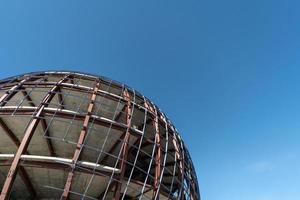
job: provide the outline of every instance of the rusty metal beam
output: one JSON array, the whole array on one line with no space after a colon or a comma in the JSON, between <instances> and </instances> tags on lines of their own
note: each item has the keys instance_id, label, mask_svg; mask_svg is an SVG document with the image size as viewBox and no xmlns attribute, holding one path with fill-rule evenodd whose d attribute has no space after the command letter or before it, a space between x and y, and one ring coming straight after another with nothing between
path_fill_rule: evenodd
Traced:
<instances>
[{"instance_id":1,"label":"rusty metal beam","mask_svg":"<svg viewBox=\"0 0 300 200\"><path fill-rule=\"evenodd\" d=\"M74 164L74 169L77 162L80 156L81 150L82 150L82 146L84 142L88 129L89 122L91 118L92 112L94 107L94 103L97 95L97 91L99 90L100 84L99 80L98 80L91 97L90 102L88 106L88 110L84 120L83 126L81 131L80 134L74 154L72 159ZM64 199L64 200L68 198L71 187L74 174L74 170L71 170L68 174L67 180L65 185L63 194L62 195L62 199Z\"/></svg>"},{"instance_id":2,"label":"rusty metal beam","mask_svg":"<svg viewBox=\"0 0 300 200\"><path fill-rule=\"evenodd\" d=\"M1 97L0 101L0 105L3 106L15 95L22 86L22 84L32 78L28 77L17 83L19 84L13 87L8 91L7 90L6 94ZM24 184L28 190L29 192L33 197L36 196L36 193L34 188L25 169L22 167L20 167L20 172L19 174ZM20 146L20 142L19 140L13 132L0 117L0 125L5 132L15 145L18 148ZM27 150L24 152L28 153Z\"/></svg>"},{"instance_id":3,"label":"rusty metal beam","mask_svg":"<svg viewBox=\"0 0 300 200\"><path fill-rule=\"evenodd\" d=\"M113 200L118 200L120 199L120 195L121 189L126 167L126 162L128 155L128 150L130 135L129 131L127 130L124 138L121 150L121 156L119 164L119 169L121 170L119 178L119 181L117 182L115 191L114 195ZM125 111L126 115L126 119L127 127L131 127L132 114L132 110L130 96L127 90L124 90L123 94L125 99L127 102L126 110Z\"/></svg>"},{"instance_id":4,"label":"rusty metal beam","mask_svg":"<svg viewBox=\"0 0 300 200\"><path fill-rule=\"evenodd\" d=\"M8 173L1 192L0 199L1 200L7 200L9 197L11 189L17 173L21 155L25 152L26 152L31 139L35 131L40 120L39 116L40 117L42 113L44 108L47 107L53 98L58 87L58 85L65 81L65 80L67 76L66 76L55 85L46 95L42 101L35 114L33 118L30 122L26 129L23 137L19 147L16 153L9 171Z\"/></svg>"},{"instance_id":5,"label":"rusty metal beam","mask_svg":"<svg viewBox=\"0 0 300 200\"><path fill-rule=\"evenodd\" d=\"M54 149L53 145L51 141L48 137L50 136L49 130L46 120L42 117L44 117L42 113L41 118L42 116L41 121L41 125L44 132L47 137L46 138L45 137L48 148L49 151L51 156L55 156L56 155ZM22 91L23 96L24 96L31 106L35 107L35 105L32 99L25 89L23 90Z\"/></svg>"},{"instance_id":6,"label":"rusty metal beam","mask_svg":"<svg viewBox=\"0 0 300 200\"><path fill-rule=\"evenodd\" d=\"M127 131L127 130L122 133L122 134L118 139L112 146L108 152L105 155L99 162L99 163L104 162L108 159L110 155L114 152L117 147L123 140L124 143L124 139L126 135ZM115 191L117 191L117 181L114 181L113 183L109 185L108 191L112 190L112 188L116 187ZM103 198L105 194L105 190L104 192L100 194L100 196L96 199L103 199ZM122 109L123 113L124 112L128 110L124 110L128 107L128 104L125 104ZM117 121L117 119L121 116L122 112L121 111L115 120ZM132 147L133 146L131 146L128 151L129 152ZM124 147L121 147L121 151L122 149ZM126 113L127 115L127 112ZM126 120L127 122L127 119Z\"/></svg>"},{"instance_id":7,"label":"rusty metal beam","mask_svg":"<svg viewBox=\"0 0 300 200\"><path fill-rule=\"evenodd\" d=\"M17 173L19 161L20 161L20 157L26 150L28 146L30 140L35 129L37 125L37 119L33 119L31 124L29 125L27 130L26 131L22 141L18 149L15 157L8 173L4 184L2 190L0 197L1 200L7 200L9 197L12 186Z\"/></svg>"},{"instance_id":8,"label":"rusty metal beam","mask_svg":"<svg viewBox=\"0 0 300 200\"><path fill-rule=\"evenodd\" d=\"M172 175L168 174L164 174L165 177L170 176L174 176L179 177L180 175L180 182L179 193L180 196L179 197L180 199L184 198L183 191L184 173L184 160L182 156L181 145L178 141L178 137L175 132L173 132L174 136L173 134L172 142L175 149L175 153L176 161L179 162L179 169L178 174L174 174ZM179 140L180 142L180 139Z\"/></svg>"},{"instance_id":9,"label":"rusty metal beam","mask_svg":"<svg viewBox=\"0 0 300 200\"><path fill-rule=\"evenodd\" d=\"M152 123L155 131L155 135L157 148L155 150L155 172L153 186L153 192L152 199L155 200L159 200L159 181L161 174L161 139L158 122L158 114L156 108L148 105L152 111L156 114L155 117L155 121L154 119Z\"/></svg>"},{"instance_id":10,"label":"rusty metal beam","mask_svg":"<svg viewBox=\"0 0 300 200\"><path fill-rule=\"evenodd\" d=\"M20 167L20 172L19 174L26 187L30 193L34 196L36 195L36 193L32 184L26 171L23 167ZM20 141L19 140L11 130L1 118L0 119L0 125L5 132L10 138L14 143L17 148L19 147L20 143ZM28 152L27 153L28 155Z\"/></svg>"}]
</instances>

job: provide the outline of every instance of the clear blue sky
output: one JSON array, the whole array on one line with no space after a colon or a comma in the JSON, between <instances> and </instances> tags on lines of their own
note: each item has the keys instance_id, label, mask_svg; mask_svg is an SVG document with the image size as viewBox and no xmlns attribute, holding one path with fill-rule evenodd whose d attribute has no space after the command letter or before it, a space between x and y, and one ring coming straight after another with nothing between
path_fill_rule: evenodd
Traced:
<instances>
[{"instance_id":1,"label":"clear blue sky","mask_svg":"<svg viewBox=\"0 0 300 200\"><path fill-rule=\"evenodd\" d=\"M154 101L173 121L187 143L196 167L203 200L293 200L300 199L300 30L300 1L253 0L249 1L234 0L186 1L165 0L155 1L130 0L114 1L40 1L0 1L0 78L31 71L55 69L67 69L100 74L125 83L136 89Z\"/></svg>"}]
</instances>

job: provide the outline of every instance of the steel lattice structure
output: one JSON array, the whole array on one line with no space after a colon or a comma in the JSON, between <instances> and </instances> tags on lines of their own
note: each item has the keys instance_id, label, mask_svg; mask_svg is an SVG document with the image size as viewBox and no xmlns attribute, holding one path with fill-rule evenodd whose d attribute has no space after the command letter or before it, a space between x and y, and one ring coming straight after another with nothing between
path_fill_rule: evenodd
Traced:
<instances>
[{"instance_id":1,"label":"steel lattice structure","mask_svg":"<svg viewBox=\"0 0 300 200\"><path fill-rule=\"evenodd\" d=\"M0 185L1 193L0 200L13 199L117 199L161 199L200 200L199 190L195 171L188 151L176 129L163 112L148 99L130 87L100 76L66 71L48 71L31 73L5 79L0 82Z\"/></svg>"}]
</instances>

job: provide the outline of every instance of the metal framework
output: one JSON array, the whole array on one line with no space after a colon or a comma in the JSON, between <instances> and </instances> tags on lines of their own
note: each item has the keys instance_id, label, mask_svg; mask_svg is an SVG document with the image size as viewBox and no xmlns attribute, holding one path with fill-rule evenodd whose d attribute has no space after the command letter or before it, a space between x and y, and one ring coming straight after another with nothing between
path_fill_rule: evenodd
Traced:
<instances>
[{"instance_id":1,"label":"metal framework","mask_svg":"<svg viewBox=\"0 0 300 200\"><path fill-rule=\"evenodd\" d=\"M150 100L131 88L125 85L101 76L65 71L49 71L25 74L0 81L0 186L1 191L0 200L17 199L109 199L117 200L122 199L138 199L161 200L169 199L192 200L200 200L198 184L194 167L187 149L176 129L167 117Z\"/></svg>"}]
</instances>

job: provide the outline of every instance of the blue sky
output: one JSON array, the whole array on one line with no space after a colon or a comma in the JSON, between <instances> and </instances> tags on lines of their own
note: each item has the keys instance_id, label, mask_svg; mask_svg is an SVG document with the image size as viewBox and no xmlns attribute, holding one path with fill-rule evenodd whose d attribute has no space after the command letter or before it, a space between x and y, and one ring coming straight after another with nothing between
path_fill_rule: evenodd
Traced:
<instances>
[{"instance_id":1,"label":"blue sky","mask_svg":"<svg viewBox=\"0 0 300 200\"><path fill-rule=\"evenodd\" d=\"M130 1L0 1L0 78L31 71L55 69L67 69L99 74L126 83L154 101L172 120L182 135L191 153L197 171L202 199L207 200L293 200L300 198L300 77L300 22L299 1L254 0L248 1L233 0L189 1Z\"/></svg>"}]
</instances>

